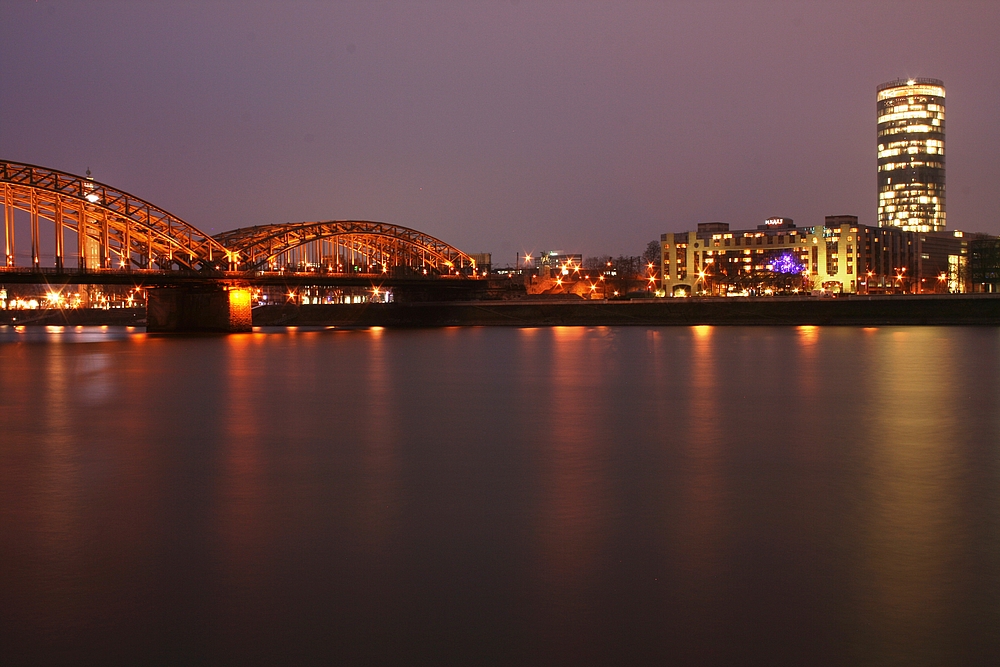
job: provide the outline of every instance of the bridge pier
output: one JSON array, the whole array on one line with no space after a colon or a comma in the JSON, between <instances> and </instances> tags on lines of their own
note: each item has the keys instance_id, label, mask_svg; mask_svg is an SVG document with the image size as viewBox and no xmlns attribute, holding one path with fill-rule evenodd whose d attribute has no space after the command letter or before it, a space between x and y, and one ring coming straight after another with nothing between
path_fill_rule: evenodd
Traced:
<instances>
[{"instance_id":1,"label":"bridge pier","mask_svg":"<svg viewBox=\"0 0 1000 667\"><path fill-rule=\"evenodd\" d=\"M205 285L197 286L151 288L147 289L147 333L186 333L209 332L225 333L248 332L252 330L250 289L245 285Z\"/></svg>"}]
</instances>

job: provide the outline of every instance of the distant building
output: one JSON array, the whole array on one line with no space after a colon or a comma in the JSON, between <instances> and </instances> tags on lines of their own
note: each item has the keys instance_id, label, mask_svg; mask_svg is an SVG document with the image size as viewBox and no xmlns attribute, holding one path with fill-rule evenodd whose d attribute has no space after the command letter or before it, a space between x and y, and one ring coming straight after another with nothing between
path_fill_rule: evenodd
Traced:
<instances>
[{"instance_id":1,"label":"distant building","mask_svg":"<svg viewBox=\"0 0 1000 667\"><path fill-rule=\"evenodd\" d=\"M996 293L1000 292L1000 238L984 234L974 234L969 240L968 274L970 287L970 291Z\"/></svg>"},{"instance_id":2,"label":"distant building","mask_svg":"<svg viewBox=\"0 0 1000 667\"><path fill-rule=\"evenodd\" d=\"M937 78L898 79L877 87L878 203L878 227L895 227L914 232L943 232L946 227L945 186L945 91L943 82Z\"/></svg>"},{"instance_id":3,"label":"distant building","mask_svg":"<svg viewBox=\"0 0 1000 667\"><path fill-rule=\"evenodd\" d=\"M492 270L491 253L476 253L469 256L476 264L477 270L481 273L485 271L488 275Z\"/></svg>"},{"instance_id":4,"label":"distant building","mask_svg":"<svg viewBox=\"0 0 1000 667\"><path fill-rule=\"evenodd\" d=\"M583 262L583 258L582 254L576 253L566 253L562 251L542 251L535 261L535 265L539 270L541 276L546 270L551 273L559 273L563 275L567 275L579 270L582 266Z\"/></svg>"},{"instance_id":5,"label":"distant building","mask_svg":"<svg viewBox=\"0 0 1000 667\"><path fill-rule=\"evenodd\" d=\"M969 244L962 233L925 233L909 232L897 227L874 227L858 224L857 216L827 216L823 225L798 228L789 218L770 218L753 230L730 230L728 222L699 223L696 231L661 234L661 287L667 296L710 294L718 295L803 292L886 293L965 292L964 268Z\"/></svg>"}]
</instances>

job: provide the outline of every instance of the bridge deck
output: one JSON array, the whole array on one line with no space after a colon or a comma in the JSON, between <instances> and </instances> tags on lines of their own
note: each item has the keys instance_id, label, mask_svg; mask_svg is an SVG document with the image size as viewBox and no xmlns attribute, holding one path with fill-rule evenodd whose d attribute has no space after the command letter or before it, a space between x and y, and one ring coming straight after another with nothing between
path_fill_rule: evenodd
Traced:
<instances>
[{"instance_id":1,"label":"bridge deck","mask_svg":"<svg viewBox=\"0 0 1000 667\"><path fill-rule=\"evenodd\" d=\"M384 273L273 272L201 271L166 271L135 269L124 270L108 269L73 269L0 267L0 284L43 284L52 286L97 284L104 285L130 285L138 287L161 287L218 284L242 284L256 286L310 285L336 287L415 286L474 285L487 281L485 277L461 275L415 275L401 276Z\"/></svg>"}]
</instances>

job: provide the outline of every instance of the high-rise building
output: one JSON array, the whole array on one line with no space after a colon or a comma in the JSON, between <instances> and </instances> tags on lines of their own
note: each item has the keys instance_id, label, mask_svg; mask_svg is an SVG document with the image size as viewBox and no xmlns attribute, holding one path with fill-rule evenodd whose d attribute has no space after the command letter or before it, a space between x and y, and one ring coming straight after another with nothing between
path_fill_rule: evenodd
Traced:
<instances>
[{"instance_id":1,"label":"high-rise building","mask_svg":"<svg viewBox=\"0 0 1000 667\"><path fill-rule=\"evenodd\" d=\"M946 226L944 141L945 137L945 90L942 80L927 78L893 80L877 87L878 189L878 226L883 227L899 227L907 231L920 232L944 231Z\"/></svg>"}]
</instances>

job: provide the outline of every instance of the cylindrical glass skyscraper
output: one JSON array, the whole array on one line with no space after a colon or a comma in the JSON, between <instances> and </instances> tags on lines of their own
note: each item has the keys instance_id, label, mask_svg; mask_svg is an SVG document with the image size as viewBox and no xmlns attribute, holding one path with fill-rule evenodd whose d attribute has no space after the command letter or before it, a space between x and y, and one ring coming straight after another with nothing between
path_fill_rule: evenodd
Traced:
<instances>
[{"instance_id":1,"label":"cylindrical glass skyscraper","mask_svg":"<svg viewBox=\"0 0 1000 667\"><path fill-rule=\"evenodd\" d=\"M877 89L878 191L878 223L880 227L895 226L906 230L923 232L944 231L946 225L944 140L945 136L945 90L942 80L927 78L896 80L879 85Z\"/></svg>"}]
</instances>

